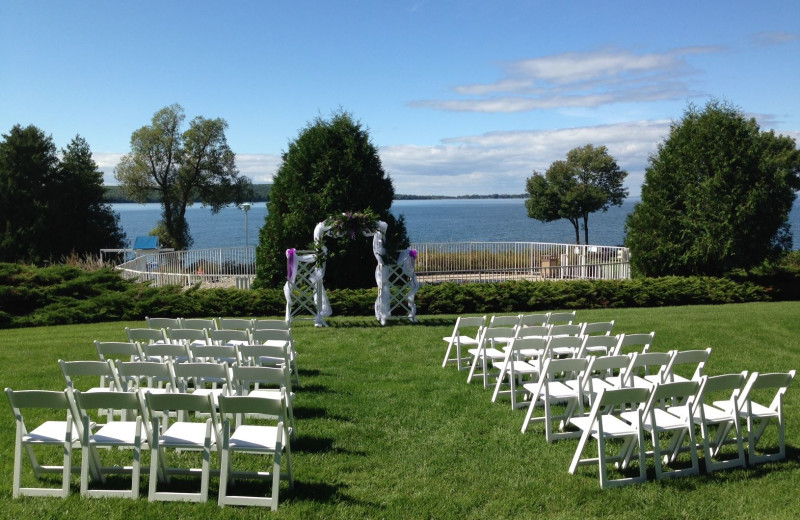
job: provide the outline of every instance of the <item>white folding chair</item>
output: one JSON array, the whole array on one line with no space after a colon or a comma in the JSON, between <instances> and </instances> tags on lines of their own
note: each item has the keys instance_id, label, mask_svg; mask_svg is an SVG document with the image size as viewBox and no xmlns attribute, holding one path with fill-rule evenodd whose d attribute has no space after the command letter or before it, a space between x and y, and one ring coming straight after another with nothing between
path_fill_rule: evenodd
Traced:
<instances>
[{"instance_id":1,"label":"white folding chair","mask_svg":"<svg viewBox=\"0 0 800 520\"><path fill-rule=\"evenodd\" d=\"M503 340L509 341L514 337L515 333L514 328L504 327L492 328L494 327L487 327L483 329L479 343L477 347L467 350L472 360L467 382L470 383L478 371L478 366L480 366L480 375L482 376L484 389L488 387L488 378L489 360L495 361L502 361L505 357L505 352L497 348L496 343Z\"/></svg>"},{"instance_id":2,"label":"white folding chair","mask_svg":"<svg viewBox=\"0 0 800 520\"><path fill-rule=\"evenodd\" d=\"M643 411L643 428L651 433L653 451L645 453L653 456L656 479L699 474L699 467L693 421L694 409L698 406L696 402L701 381L689 381L658 384L653 387ZM676 462L679 453L684 450L690 451L691 464L688 468L664 469L664 464ZM639 410L622 412L621 417L632 424L638 419ZM670 436L670 443L666 450L667 454L662 457L661 437ZM683 445L688 436L688 445ZM681 408L686 409L682 413L678 413Z\"/></svg>"},{"instance_id":3,"label":"white folding chair","mask_svg":"<svg viewBox=\"0 0 800 520\"><path fill-rule=\"evenodd\" d=\"M547 342L546 338L513 338L511 342L505 349L505 359L500 363L494 360L493 364L498 364L499 373L492 398L492 402L496 402L500 394L510 394L512 409L516 409L518 405L518 397L519 389L526 379L532 382L538 375L540 370L539 359L546 352ZM536 351L536 356L532 364L524 360ZM503 391L507 379L508 389Z\"/></svg>"},{"instance_id":4,"label":"white folding chair","mask_svg":"<svg viewBox=\"0 0 800 520\"><path fill-rule=\"evenodd\" d=\"M211 453L221 442L216 410L211 395L199 395L180 393L155 394L149 391L145 393L148 409L150 413L152 437L149 490L148 497L149 501L178 501L205 502L208 498ZM159 475L162 471L164 483L169 484L171 475L193 475L200 474L200 492L158 491ZM201 451L202 462L200 467L172 467L167 459L169 450ZM182 453L180 458L184 460L188 458ZM173 414L180 419L171 420Z\"/></svg>"},{"instance_id":5,"label":"white folding chair","mask_svg":"<svg viewBox=\"0 0 800 520\"><path fill-rule=\"evenodd\" d=\"M290 323L284 320L280 319L253 319L253 329L270 329L289 330L291 327Z\"/></svg>"},{"instance_id":6,"label":"white folding chair","mask_svg":"<svg viewBox=\"0 0 800 520\"><path fill-rule=\"evenodd\" d=\"M178 329L176 328L181 328L181 318L155 318L145 317L145 321L148 328L160 330L161 329L165 330L169 328Z\"/></svg>"},{"instance_id":7,"label":"white folding chair","mask_svg":"<svg viewBox=\"0 0 800 520\"><path fill-rule=\"evenodd\" d=\"M15 499L21 496L53 496L65 498L69 495L70 485L72 449L80 446L81 425L75 423L66 389L62 391L29 390L15 391L6 387L5 392L14 414L16 425L12 494ZM41 479L46 474L61 473L61 488L43 487L22 487L23 451L27 456L37 480ZM41 465L33 449L50 446L61 447L62 465ZM34 429L29 430L23 412L36 412L37 417L46 416L45 420L41 422Z\"/></svg>"},{"instance_id":8,"label":"white folding chair","mask_svg":"<svg viewBox=\"0 0 800 520\"><path fill-rule=\"evenodd\" d=\"M543 421L545 425L545 438L548 443L558 439L570 438L579 436L581 432L565 431L569 419L576 413L583 414L583 396L581 379L588 366L588 360L584 358L580 359L571 358L565 359L550 358L545 361L537 383L527 383L522 386L530 393L531 399L521 431L525 433L530 423ZM535 408L542 406L545 415L539 417L534 417ZM563 405L564 409L562 413L554 413L552 406L555 404ZM553 431L553 421L559 421L559 431Z\"/></svg>"},{"instance_id":9,"label":"white folding chair","mask_svg":"<svg viewBox=\"0 0 800 520\"><path fill-rule=\"evenodd\" d=\"M170 393L176 391L176 384L171 362L162 363L158 362L144 361L120 362L116 364L117 369L120 381L126 391L148 391L154 393Z\"/></svg>"},{"instance_id":10,"label":"white folding chair","mask_svg":"<svg viewBox=\"0 0 800 520\"><path fill-rule=\"evenodd\" d=\"M165 362L169 359L174 364L178 364L187 362L191 360L191 355L188 347L185 343L158 343L144 344L142 347L145 357L148 361L161 362Z\"/></svg>"},{"instance_id":11,"label":"white folding chair","mask_svg":"<svg viewBox=\"0 0 800 520\"><path fill-rule=\"evenodd\" d=\"M181 363L173 366L176 384L179 392L200 395L211 395L216 404L220 395L234 395L236 391L231 378L231 374L227 363L207 362L191 362L189 363Z\"/></svg>"},{"instance_id":12,"label":"white folding chair","mask_svg":"<svg viewBox=\"0 0 800 520\"><path fill-rule=\"evenodd\" d=\"M607 322L588 322L584 323L581 333L581 336L611 336L615 322L615 319Z\"/></svg>"},{"instance_id":13,"label":"white folding chair","mask_svg":"<svg viewBox=\"0 0 800 520\"><path fill-rule=\"evenodd\" d=\"M663 373L664 382L673 382L693 380L698 380L703 374L704 367L711 354L711 347L704 350L686 350L682 351L678 350L669 351L673 354L670 362L666 367ZM676 373L675 368L683 365L690 365L694 367L692 375L688 378Z\"/></svg>"},{"instance_id":14,"label":"white folding chair","mask_svg":"<svg viewBox=\"0 0 800 520\"><path fill-rule=\"evenodd\" d=\"M102 391L106 390L119 391L123 389L120 381L113 361L109 359L104 361L86 361L82 360L74 361L66 361L59 359L58 362L67 387L76 390L87 392Z\"/></svg>"},{"instance_id":15,"label":"white folding chair","mask_svg":"<svg viewBox=\"0 0 800 520\"><path fill-rule=\"evenodd\" d=\"M221 317L217 319L218 327L219 329L234 330L250 330L254 328L254 324L252 319L238 318L223 318Z\"/></svg>"},{"instance_id":16,"label":"white folding chair","mask_svg":"<svg viewBox=\"0 0 800 520\"><path fill-rule=\"evenodd\" d=\"M481 333L486 321L486 316L476 316L474 317L458 317L455 326L451 335L441 338L448 344L442 365L445 368L447 364L455 362L459 371L464 370L468 368L469 357L462 355L462 347L468 348L477 346ZM455 357L450 357L455 346ZM475 331L473 336L470 332Z\"/></svg>"},{"instance_id":17,"label":"white folding chair","mask_svg":"<svg viewBox=\"0 0 800 520\"><path fill-rule=\"evenodd\" d=\"M169 341L175 343L183 343L187 345L207 345L211 343L205 328L203 329L167 328L166 333Z\"/></svg>"},{"instance_id":18,"label":"white folding chair","mask_svg":"<svg viewBox=\"0 0 800 520\"><path fill-rule=\"evenodd\" d=\"M603 335L597 336L585 335L580 349L578 353L575 357L598 356L605 356L610 354L615 348L618 342L617 338L613 336L607 336Z\"/></svg>"},{"instance_id":19,"label":"white folding chair","mask_svg":"<svg viewBox=\"0 0 800 520\"><path fill-rule=\"evenodd\" d=\"M578 336L550 336L549 341L550 344L549 348L552 357L557 357L561 358L566 357L576 357L583 343L583 339Z\"/></svg>"},{"instance_id":20,"label":"white folding chair","mask_svg":"<svg viewBox=\"0 0 800 520\"><path fill-rule=\"evenodd\" d=\"M147 448L150 437L149 424L147 420L146 408L141 394L137 392L106 391L86 392L74 391L74 414L83 424L81 479L81 495L89 497L118 497L137 499L139 494L141 463L141 450ZM96 468L96 477L93 479L105 484L105 474L131 474L130 489L100 488L90 488L90 472L93 460ZM100 448L113 448L111 447L132 449L131 466L119 466L116 462L112 465L102 465ZM95 424L87 411L91 409L107 409L124 410L127 416L135 419L121 421L109 420L101 424Z\"/></svg>"},{"instance_id":21,"label":"white folding chair","mask_svg":"<svg viewBox=\"0 0 800 520\"><path fill-rule=\"evenodd\" d=\"M126 334L130 342L149 343L166 343L166 333L163 329L133 328L125 327Z\"/></svg>"},{"instance_id":22,"label":"white folding chair","mask_svg":"<svg viewBox=\"0 0 800 520\"><path fill-rule=\"evenodd\" d=\"M581 437L569 468L569 473L574 475L579 465L598 464L600 485L601 489L645 481L647 476L644 444L643 439L643 424L642 409L649 396L650 390L642 388L621 388L600 391L588 416L572 417L568 422L582 431ZM638 475L609 478L608 465L614 462L619 470L626 471L630 460L630 453L638 446ZM627 409L632 405L636 410L636 416L633 423L623 420L619 416L619 412ZM589 443L594 438L597 442L597 457L582 457ZM608 447L618 441L622 443L617 455L607 453Z\"/></svg>"},{"instance_id":23,"label":"white folding chair","mask_svg":"<svg viewBox=\"0 0 800 520\"><path fill-rule=\"evenodd\" d=\"M627 334L623 333L618 336L618 342L613 352L613 355L621 355L635 352L642 353L648 352L653 340L655 332L652 332L648 334L643 333L631 334Z\"/></svg>"},{"instance_id":24,"label":"white folding chair","mask_svg":"<svg viewBox=\"0 0 800 520\"><path fill-rule=\"evenodd\" d=\"M548 323L549 325L572 324L576 316L576 311L569 312L549 312Z\"/></svg>"},{"instance_id":25,"label":"white folding chair","mask_svg":"<svg viewBox=\"0 0 800 520\"><path fill-rule=\"evenodd\" d=\"M139 361L144 360L144 354L138 342L103 342L95 340L95 346L100 360L103 361L110 359L117 361Z\"/></svg>"},{"instance_id":26,"label":"white folding chair","mask_svg":"<svg viewBox=\"0 0 800 520\"><path fill-rule=\"evenodd\" d=\"M757 372L752 373L738 399L738 409L740 418L746 421L747 429L747 435L746 439L748 444L748 463L752 465L770 461L784 460L786 454L785 443L785 428L783 412L783 398L797 371L792 370L787 373L769 373L765 374ZM773 420L776 424L778 437L778 452L764 453L756 453L756 448L767 427ZM768 405L754 401L763 397L770 401Z\"/></svg>"},{"instance_id":27,"label":"white folding chair","mask_svg":"<svg viewBox=\"0 0 800 520\"><path fill-rule=\"evenodd\" d=\"M181 318L181 328L190 329L194 329L210 331L218 328L216 320L212 319L202 318Z\"/></svg>"},{"instance_id":28,"label":"white folding chair","mask_svg":"<svg viewBox=\"0 0 800 520\"><path fill-rule=\"evenodd\" d=\"M233 505L270 507L274 511L278 509L280 481L282 477L289 481L289 488L292 489L294 483L292 470L290 442L285 425L285 395L280 395L274 398L243 396L220 396L219 406L223 424L222 433L221 463L218 502L220 506ZM271 479L271 496L267 497L230 494L228 487L234 485L234 479L253 479L264 478ZM234 471L233 459L236 453L263 455L271 456L273 460L272 471ZM274 424L247 424L247 417L275 416ZM232 421L232 416L236 416L236 420ZM286 471L282 472L283 465Z\"/></svg>"},{"instance_id":29,"label":"white folding chair","mask_svg":"<svg viewBox=\"0 0 800 520\"><path fill-rule=\"evenodd\" d=\"M664 371L671 361L674 351L668 352L659 352L633 353L631 357L631 362L626 371L627 382L622 386L635 386L647 388L660 383L664 382Z\"/></svg>"},{"instance_id":30,"label":"white folding chair","mask_svg":"<svg viewBox=\"0 0 800 520\"><path fill-rule=\"evenodd\" d=\"M580 337L581 332L583 328L581 324L560 324L554 325L550 325L549 335L552 337L565 337L569 336L576 337Z\"/></svg>"},{"instance_id":31,"label":"white folding chair","mask_svg":"<svg viewBox=\"0 0 800 520\"><path fill-rule=\"evenodd\" d=\"M237 395L256 397L275 398L283 393L286 397L285 401L287 409L285 416L287 420L287 424L291 437L295 438L293 403L295 395L292 389L290 377L285 369L275 367L257 366L234 366L232 370L232 379Z\"/></svg>"},{"instance_id":32,"label":"white folding chair","mask_svg":"<svg viewBox=\"0 0 800 520\"><path fill-rule=\"evenodd\" d=\"M694 423L700 426L704 455L704 462L707 473L711 473L717 470L738 467L744 468L746 464L743 445L743 439L737 409L738 397L747 377L747 371L737 374L729 374L714 376L708 376L702 383L698 392L697 405L694 410L693 419ZM731 457L722 453L724 446L732 443L736 445L736 457ZM686 412L679 409L674 413L680 416ZM724 394L725 400L717 399Z\"/></svg>"},{"instance_id":33,"label":"white folding chair","mask_svg":"<svg viewBox=\"0 0 800 520\"><path fill-rule=\"evenodd\" d=\"M247 344L252 342L249 330L218 329L209 331L209 337L213 345L224 345Z\"/></svg>"},{"instance_id":34,"label":"white folding chair","mask_svg":"<svg viewBox=\"0 0 800 520\"><path fill-rule=\"evenodd\" d=\"M625 372L630 364L631 360L631 356L590 356L589 366L584 374L582 385L583 390L583 394L589 404L593 404L595 399L601 390L612 390L616 388L624 388L621 386L625 378Z\"/></svg>"},{"instance_id":35,"label":"white folding chair","mask_svg":"<svg viewBox=\"0 0 800 520\"><path fill-rule=\"evenodd\" d=\"M299 372L297 366L297 355L294 338L290 327L286 329L254 329L251 334L252 343L270 346L277 346L285 348L290 360L287 367L290 371L294 384L299 386Z\"/></svg>"}]
</instances>

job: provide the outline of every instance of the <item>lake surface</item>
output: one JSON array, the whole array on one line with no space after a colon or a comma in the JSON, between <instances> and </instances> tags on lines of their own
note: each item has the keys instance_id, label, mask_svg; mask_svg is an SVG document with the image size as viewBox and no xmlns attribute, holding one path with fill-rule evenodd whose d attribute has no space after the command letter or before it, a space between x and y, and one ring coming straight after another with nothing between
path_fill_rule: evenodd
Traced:
<instances>
[{"instance_id":1,"label":"lake surface","mask_svg":"<svg viewBox=\"0 0 800 520\"><path fill-rule=\"evenodd\" d=\"M574 229L568 221L562 220L550 223L542 223L528 217L523 199L448 199L444 200L401 200L394 203L390 211L396 216L404 216L410 240L414 243L433 242L465 242L474 241L575 243ZM195 249L256 245L259 231L267 214L266 203L255 203L247 213L247 223L244 210L234 207L225 208L215 216L206 208L196 205L187 209L187 218ZM624 239L624 225L626 217L633 209L639 198L628 198L621 207L613 207L607 212L593 213L589 218L589 242L594 245L622 246ZM136 236L148 235L160 218L161 209L159 204L127 204L112 204L113 210L119 213L121 225L131 243ZM800 244L800 202L796 201L789 216L796 249ZM309 236L307 242L297 245L302 248L313 239ZM247 239L244 232L247 224Z\"/></svg>"}]
</instances>

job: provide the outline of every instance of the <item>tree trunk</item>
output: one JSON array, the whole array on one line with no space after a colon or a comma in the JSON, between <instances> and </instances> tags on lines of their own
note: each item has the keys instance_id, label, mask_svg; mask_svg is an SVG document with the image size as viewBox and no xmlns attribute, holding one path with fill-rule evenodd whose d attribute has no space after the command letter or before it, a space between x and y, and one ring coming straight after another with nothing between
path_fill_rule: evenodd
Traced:
<instances>
[{"instance_id":1,"label":"tree trunk","mask_svg":"<svg viewBox=\"0 0 800 520\"><path fill-rule=\"evenodd\" d=\"M584 244L588 245L589 244L588 235L588 213L585 213L583 216L584 238Z\"/></svg>"},{"instance_id":2,"label":"tree trunk","mask_svg":"<svg viewBox=\"0 0 800 520\"><path fill-rule=\"evenodd\" d=\"M580 232L579 221L576 217L575 219L569 218L571 219L568 219L572 224L574 228L575 232L576 242L577 245L580 245Z\"/></svg>"}]
</instances>

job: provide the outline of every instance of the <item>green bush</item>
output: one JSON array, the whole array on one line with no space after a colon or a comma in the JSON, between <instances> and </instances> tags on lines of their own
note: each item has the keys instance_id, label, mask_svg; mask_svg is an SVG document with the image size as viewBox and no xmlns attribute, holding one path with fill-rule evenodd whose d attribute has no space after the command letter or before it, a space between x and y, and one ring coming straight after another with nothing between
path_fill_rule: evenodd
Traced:
<instances>
[{"instance_id":1,"label":"green bush","mask_svg":"<svg viewBox=\"0 0 800 520\"><path fill-rule=\"evenodd\" d=\"M145 316L175 316L190 317L243 316L248 317L281 316L286 312L283 292L280 288L254 290L185 288L178 286L153 287L124 280L112 269L87 271L67 266L40 268L11 264L0 264L0 328L86 323L122 320L143 320ZM422 286L415 297L419 315L482 313L511 313L543 310L670 306L788 300L800 300L800 274L785 270L771 274L736 278L690 277L639 278L628 280L519 281L497 283L433 284ZM377 288L329 290L328 296L335 316L373 316Z\"/></svg>"}]
</instances>

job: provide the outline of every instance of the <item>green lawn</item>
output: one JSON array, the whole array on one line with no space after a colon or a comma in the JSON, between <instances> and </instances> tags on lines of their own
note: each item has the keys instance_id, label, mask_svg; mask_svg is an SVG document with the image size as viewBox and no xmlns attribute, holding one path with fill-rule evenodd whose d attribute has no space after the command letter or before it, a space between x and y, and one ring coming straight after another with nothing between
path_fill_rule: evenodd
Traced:
<instances>
[{"instance_id":1,"label":"green lawn","mask_svg":"<svg viewBox=\"0 0 800 520\"><path fill-rule=\"evenodd\" d=\"M295 408L298 438L292 445L296 485L291 493L283 482L280 507L274 518L681 518L796 518L800 509L800 386L791 387L785 400L787 460L746 470L726 470L696 477L654 481L652 461L648 483L604 491L599 486L596 467L583 467L575 476L566 472L578 440L564 440L547 445L541 424L519 433L525 412L490 402L491 392L477 383L466 385L466 373L440 367L446 344L440 339L451 331L456 316L422 316L415 326L399 320L381 328L373 318L332 318L330 328L316 329L306 321L295 324L302 387L297 389ZM654 351L714 347L705 373L712 375L745 370L767 372L800 368L800 302L663 308L578 311L579 321L616 320L616 332L655 332ZM45 498L11 499L14 423L8 405L1 406L0 426L0 473L6 477L0 486L0 507L5 518L271 518L269 511L240 508L219 509L216 503L217 479L213 479L208 504L147 503L145 476L142 482L142 498L136 501L117 499L81 499L78 492L78 475L73 475L73 493L68 500ZM93 340L124 340L124 326L142 326L141 322L0 330L0 363L3 387L62 389L57 359L95 359Z\"/></svg>"}]
</instances>

